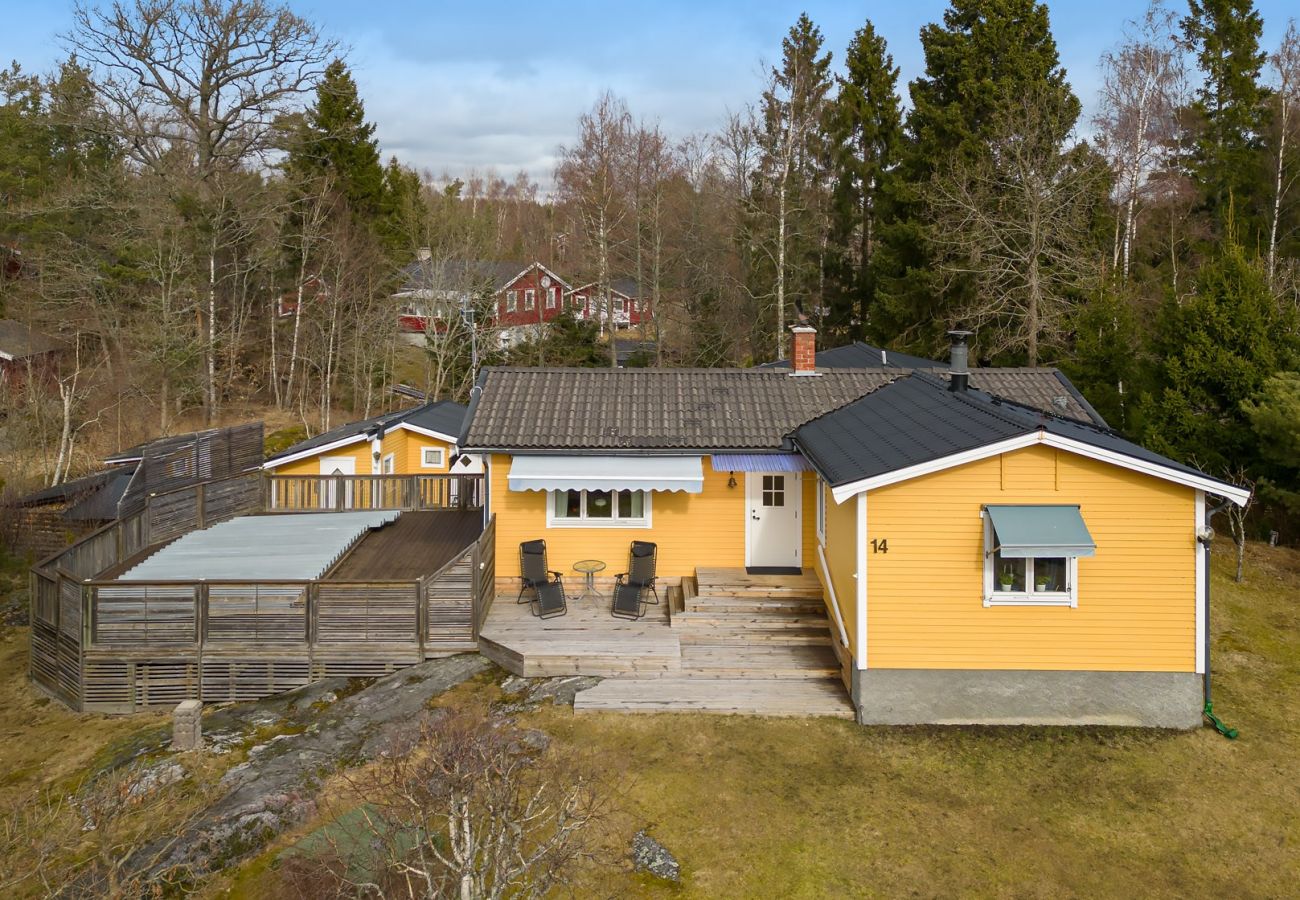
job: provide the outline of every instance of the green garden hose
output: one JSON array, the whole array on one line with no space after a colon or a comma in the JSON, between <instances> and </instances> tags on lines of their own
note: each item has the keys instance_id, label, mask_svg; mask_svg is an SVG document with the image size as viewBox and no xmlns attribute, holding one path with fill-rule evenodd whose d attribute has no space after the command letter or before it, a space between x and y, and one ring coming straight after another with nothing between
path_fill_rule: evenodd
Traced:
<instances>
[{"instance_id":1,"label":"green garden hose","mask_svg":"<svg viewBox=\"0 0 1300 900\"><path fill-rule=\"evenodd\" d=\"M1203 711L1204 716L1208 718L1218 733L1231 740L1236 739L1239 733L1238 729L1226 726L1213 712L1213 706L1211 702L1207 701Z\"/></svg>"}]
</instances>

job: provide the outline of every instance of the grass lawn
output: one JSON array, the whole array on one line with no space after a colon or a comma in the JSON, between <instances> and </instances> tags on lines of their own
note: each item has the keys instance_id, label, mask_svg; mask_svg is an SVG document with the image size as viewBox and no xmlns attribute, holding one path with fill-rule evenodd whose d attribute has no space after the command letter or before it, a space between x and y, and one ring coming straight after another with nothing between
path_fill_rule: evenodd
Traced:
<instances>
[{"instance_id":1,"label":"grass lawn","mask_svg":"<svg viewBox=\"0 0 1300 900\"><path fill-rule=\"evenodd\" d=\"M1207 729L1185 733L1106 728L865 728L837 720L774 720L696 715L573 714L567 710L543 710L528 719L568 745L626 761L633 774L624 803L633 827L648 827L684 864L684 897L970 895L1029 897L1094 896L1295 896L1300 893L1300 553L1252 546L1245 586L1230 581L1228 546L1221 546L1212 581L1216 711L1242 734L1232 742ZM613 896L653 896L667 891L626 875L611 875L590 887Z\"/></svg>"}]
</instances>

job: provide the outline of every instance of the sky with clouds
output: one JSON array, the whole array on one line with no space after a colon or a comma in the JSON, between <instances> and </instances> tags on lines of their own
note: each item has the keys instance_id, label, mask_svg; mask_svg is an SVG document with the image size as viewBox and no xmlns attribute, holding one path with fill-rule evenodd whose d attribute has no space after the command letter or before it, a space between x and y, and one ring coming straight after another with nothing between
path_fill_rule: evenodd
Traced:
<instances>
[{"instance_id":1,"label":"sky with clouds","mask_svg":"<svg viewBox=\"0 0 1300 900\"><path fill-rule=\"evenodd\" d=\"M389 2L382 0L290 0L290 5L349 47L348 55L384 153L422 170L458 175L491 168L508 178L522 168L545 186L561 146L574 139L577 118L606 87L623 97L636 117L659 124L675 137L715 128L726 113L756 101L761 91L766 64L779 57L781 38L805 8L823 32L837 65L854 31L869 17L887 41L901 71L900 90L924 69L918 34L924 23L939 21L947 4L930 0L790 4L781 0L607 0L603 2L472 0ZM1140 12L1140 4L1123 0L1072 0L1048 3L1062 61L1077 93L1089 108L1097 90L1099 57L1119 40L1125 20ZM0 0L6 27L0 34L0 59L15 59L27 70L47 70L64 54L58 36L71 25L71 2ZM1289 16L1300 15L1294 0L1263 0L1256 4L1265 18L1265 48L1275 48Z\"/></svg>"}]
</instances>

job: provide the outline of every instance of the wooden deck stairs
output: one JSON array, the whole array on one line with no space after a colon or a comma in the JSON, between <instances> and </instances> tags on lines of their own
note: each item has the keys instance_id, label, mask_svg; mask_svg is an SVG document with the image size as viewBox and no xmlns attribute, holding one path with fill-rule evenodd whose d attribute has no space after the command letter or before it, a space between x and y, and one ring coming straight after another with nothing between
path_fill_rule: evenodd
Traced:
<instances>
[{"instance_id":1,"label":"wooden deck stairs","mask_svg":"<svg viewBox=\"0 0 1300 900\"><path fill-rule=\"evenodd\" d=\"M748 575L744 570L699 568L695 579L684 579L678 608L671 609L670 626L681 647L681 670L652 677L612 678L577 696L575 710L664 711L696 710L764 715L828 715L852 718L852 710L840 678L840 668L831 645L831 627L827 618L820 583L810 571L800 575Z\"/></svg>"}]
</instances>

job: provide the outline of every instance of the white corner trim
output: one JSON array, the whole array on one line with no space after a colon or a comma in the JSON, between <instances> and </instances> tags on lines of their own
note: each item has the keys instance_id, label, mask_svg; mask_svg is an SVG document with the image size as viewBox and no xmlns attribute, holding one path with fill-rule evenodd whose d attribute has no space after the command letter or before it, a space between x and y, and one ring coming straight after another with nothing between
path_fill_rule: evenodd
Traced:
<instances>
[{"instance_id":1,"label":"white corner trim","mask_svg":"<svg viewBox=\"0 0 1300 900\"><path fill-rule=\"evenodd\" d=\"M308 458L359 442L367 439L365 433L360 433L326 444L300 451L290 455L277 458L263 463L262 468L267 471L285 464Z\"/></svg>"},{"instance_id":2,"label":"white corner trim","mask_svg":"<svg viewBox=\"0 0 1300 900\"><path fill-rule=\"evenodd\" d=\"M1206 515L1205 492L1198 490L1195 496L1194 530L1192 536L1192 544L1195 555L1195 596L1194 600L1195 616L1195 673L1204 674L1206 670L1206 612L1205 608L1207 576L1206 565L1206 551L1199 538L1206 524Z\"/></svg>"},{"instance_id":3,"label":"white corner trim","mask_svg":"<svg viewBox=\"0 0 1300 900\"><path fill-rule=\"evenodd\" d=\"M1038 444L1058 449L1224 497L1242 507L1249 498L1251 492L1205 476L1196 475L1045 432L1041 430L977 448L836 487L831 490L837 504L856 494Z\"/></svg>"},{"instance_id":4,"label":"white corner trim","mask_svg":"<svg viewBox=\"0 0 1300 900\"><path fill-rule=\"evenodd\" d=\"M860 670L868 669L867 644L867 605L868 601L867 584L867 499L866 492L857 494L856 515L857 519L856 538L857 571L856 586L856 610L857 652L855 656L855 665Z\"/></svg>"}]
</instances>

